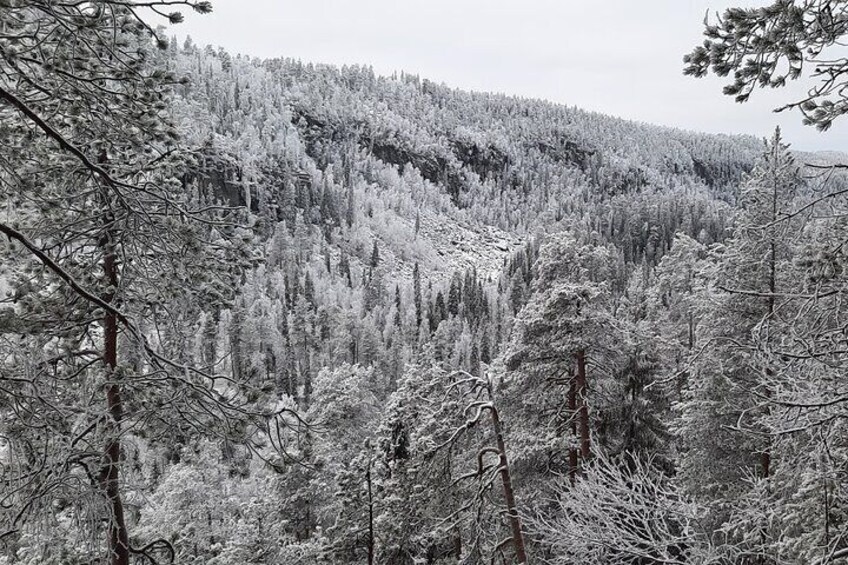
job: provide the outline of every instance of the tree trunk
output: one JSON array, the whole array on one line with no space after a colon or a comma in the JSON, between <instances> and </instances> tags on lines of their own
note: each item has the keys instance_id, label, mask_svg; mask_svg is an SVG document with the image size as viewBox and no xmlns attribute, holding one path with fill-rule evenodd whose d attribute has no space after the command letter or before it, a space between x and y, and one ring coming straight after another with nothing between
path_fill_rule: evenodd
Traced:
<instances>
[{"instance_id":1,"label":"tree trunk","mask_svg":"<svg viewBox=\"0 0 848 565\"><path fill-rule=\"evenodd\" d=\"M581 349L576 354L577 373L576 384L576 394L579 405L578 419L578 423L580 439L580 455L583 460L588 460L590 457L590 438L588 404L587 403L588 393L586 371L586 359L585 350Z\"/></svg>"},{"instance_id":2,"label":"tree trunk","mask_svg":"<svg viewBox=\"0 0 848 565\"><path fill-rule=\"evenodd\" d=\"M128 565L130 551L119 482L121 420L123 416L121 390L118 382L117 363L118 321L114 313L106 312L103 319L104 343L104 363L106 370L106 401L111 420L108 439L104 451L104 465L101 471L100 481L110 505L109 530L110 565ZM108 227L100 245L103 250L102 267L108 289L103 296L104 302L113 303L118 284L118 269L113 229ZM107 217L106 221L111 223L111 217Z\"/></svg>"},{"instance_id":3,"label":"tree trunk","mask_svg":"<svg viewBox=\"0 0 848 565\"><path fill-rule=\"evenodd\" d=\"M773 319L775 311L776 277L777 243L774 233L770 234L769 251L769 274L768 285L769 295L767 301L767 314L770 326ZM764 479L768 479L770 475L771 457L771 439L766 438L767 445L760 455L761 474ZM774 177L772 191L772 202L771 219L772 223L777 222L778 218L778 203L779 191L778 180ZM766 367L766 373L770 378L773 374L771 367ZM771 398L771 392L767 386L764 393L767 398ZM771 410L767 405L765 409L767 414ZM775 146L774 151L780 150L778 146Z\"/></svg>"},{"instance_id":4,"label":"tree trunk","mask_svg":"<svg viewBox=\"0 0 848 565\"><path fill-rule=\"evenodd\" d=\"M371 462L369 459L368 467L366 471L367 492L368 498L368 541L367 552L368 550L367 561L368 565L373 565L374 561L375 538L374 533L373 493L372 492L371 467Z\"/></svg>"},{"instance_id":5,"label":"tree trunk","mask_svg":"<svg viewBox=\"0 0 848 565\"><path fill-rule=\"evenodd\" d=\"M770 258L769 287L768 308L769 326L773 319L775 310L776 278L776 243L773 238L770 245ZM768 479L770 475L771 455L771 439L767 437L767 447L761 454L761 464L763 477ZM775 194L773 210L773 221L777 220L776 194ZM774 375L771 367L767 367L766 372L770 377ZM771 398L771 392L767 386L765 393L767 398ZM766 411L767 413L771 410L767 405Z\"/></svg>"},{"instance_id":6,"label":"tree trunk","mask_svg":"<svg viewBox=\"0 0 848 565\"><path fill-rule=\"evenodd\" d=\"M575 485L578 468L578 452L575 444L577 436L577 413L576 382L573 373L569 385L568 398L567 396L569 418L570 422L569 426L570 430L568 457L568 474L571 485Z\"/></svg>"},{"instance_id":7,"label":"tree trunk","mask_svg":"<svg viewBox=\"0 0 848 565\"><path fill-rule=\"evenodd\" d=\"M515 550L517 560L520 565L524 565L528 562L521 528L520 519L518 515L508 462L501 424L497 409L492 405L491 410L493 425L496 437L497 448L499 452L499 464L503 485L509 520L512 532L512 539Z\"/></svg>"}]
</instances>

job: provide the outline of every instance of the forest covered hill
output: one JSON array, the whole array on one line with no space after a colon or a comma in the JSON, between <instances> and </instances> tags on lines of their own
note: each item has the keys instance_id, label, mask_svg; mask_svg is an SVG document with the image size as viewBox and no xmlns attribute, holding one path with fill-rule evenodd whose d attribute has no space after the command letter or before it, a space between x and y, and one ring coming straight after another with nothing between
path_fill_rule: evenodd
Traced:
<instances>
[{"instance_id":1,"label":"forest covered hill","mask_svg":"<svg viewBox=\"0 0 848 565\"><path fill-rule=\"evenodd\" d=\"M338 68L283 59L261 60L174 40L149 63L182 78L163 101L180 148L180 161L162 160L177 192L218 214L181 246L159 243L154 228L122 244L121 269L134 288L121 305L142 320L118 341L126 383L120 461L127 529L138 563L275 564L598 563L828 563L826 555L847 555L844 407L845 333L844 174L802 166L837 155L794 155L781 140L703 134L637 123L543 101L460 91L410 75L383 77L364 67ZM83 352L101 337L91 311L63 295L61 279L23 258L20 244L1 242L0 383L10 395L0 405L3 454L0 563L68 565L101 562L107 520L88 461L102 413L89 399L103 381ZM85 235L74 213L14 191L8 170L0 192L5 216L59 257L93 252L91 245L67 242L41 218L61 214L64 228ZM83 282L98 279L70 258L68 268ZM107 168L117 150L105 146L100 164ZM175 254L173 264L160 265L159 252ZM175 219L166 229L191 231ZM70 300L69 314L53 305Z\"/></svg>"}]
</instances>

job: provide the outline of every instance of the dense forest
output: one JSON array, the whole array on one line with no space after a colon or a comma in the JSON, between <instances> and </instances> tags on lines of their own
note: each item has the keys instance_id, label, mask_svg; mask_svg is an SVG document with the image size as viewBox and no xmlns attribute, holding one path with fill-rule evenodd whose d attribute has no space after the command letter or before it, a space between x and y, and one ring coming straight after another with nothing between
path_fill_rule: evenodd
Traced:
<instances>
[{"instance_id":1,"label":"dense forest","mask_svg":"<svg viewBox=\"0 0 848 565\"><path fill-rule=\"evenodd\" d=\"M632 122L543 101L455 90L413 75L377 76L369 67L332 67L285 59L262 60L159 36L157 46L122 2L105 2L109 24L81 24L77 5L36 13L0 0L0 372L0 564L513 564L823 564L848 558L847 305L848 179L829 154L796 154L776 130L766 139L702 134Z\"/></svg>"}]
</instances>

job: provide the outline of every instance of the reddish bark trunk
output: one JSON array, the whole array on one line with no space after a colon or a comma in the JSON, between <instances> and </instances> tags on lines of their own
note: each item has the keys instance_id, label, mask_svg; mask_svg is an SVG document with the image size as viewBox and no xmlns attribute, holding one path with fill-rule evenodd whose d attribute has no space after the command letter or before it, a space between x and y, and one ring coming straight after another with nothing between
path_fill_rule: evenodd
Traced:
<instances>
[{"instance_id":1,"label":"reddish bark trunk","mask_svg":"<svg viewBox=\"0 0 848 565\"><path fill-rule=\"evenodd\" d=\"M517 507L509 469L508 460L500 421L497 409L492 405L491 411L493 426L495 432L497 448L499 452L499 463L503 485L509 520L512 532L512 539L515 550L517 560L519 565L523 565L527 563L527 556L519 517L517 511Z\"/></svg>"},{"instance_id":2,"label":"reddish bark trunk","mask_svg":"<svg viewBox=\"0 0 848 565\"><path fill-rule=\"evenodd\" d=\"M575 443L577 436L577 410L576 387L575 377L572 375L570 381L568 395L567 399L568 403L568 410L570 421L569 453L568 454L568 473L570 482L573 486L576 480L578 465L578 452Z\"/></svg>"},{"instance_id":3,"label":"reddish bark trunk","mask_svg":"<svg viewBox=\"0 0 848 565\"><path fill-rule=\"evenodd\" d=\"M367 561L368 565L373 565L374 561L375 540L374 529L374 513L371 474L371 462L369 461L368 467L366 472L366 476L368 500L368 531L367 554Z\"/></svg>"},{"instance_id":4,"label":"reddish bark trunk","mask_svg":"<svg viewBox=\"0 0 848 565\"><path fill-rule=\"evenodd\" d=\"M104 449L103 466L100 475L100 482L109 503L110 509L108 528L108 537L111 565L129 565L130 549L119 482L119 469L121 453L121 423L123 416L121 389L118 380L119 376L117 372L118 324L117 316L111 312L105 312L103 319L103 330L104 334L103 355L107 381L106 390L107 408L111 419L107 442ZM107 289L103 296L104 303L114 303L119 281L115 233L113 214L107 213L104 222L104 233L99 243L103 253L102 268ZM104 187L101 192L103 210L110 210L108 190ZM106 163L107 156L104 150L99 157L98 161L101 165Z\"/></svg>"},{"instance_id":5,"label":"reddish bark trunk","mask_svg":"<svg viewBox=\"0 0 848 565\"><path fill-rule=\"evenodd\" d=\"M120 385L116 382L118 321L114 314L106 313L103 320L104 336L104 360L108 383L106 389L107 407L112 420L108 440L104 450L104 466L101 472L101 483L110 505L109 533L110 565L129 565L129 543L119 485L120 443L120 429L123 412ZM118 275L114 244L109 237L104 247L103 270L107 283L111 288L104 296L104 300L111 303L114 298L114 291L118 283Z\"/></svg>"},{"instance_id":6,"label":"reddish bark trunk","mask_svg":"<svg viewBox=\"0 0 848 565\"><path fill-rule=\"evenodd\" d=\"M578 423L580 439L580 454L582 459L586 460L591 456L590 447L589 414L587 401L588 393L586 371L586 359L585 350L580 349L576 355L577 372L576 381L576 394L579 405L578 418Z\"/></svg>"}]
</instances>

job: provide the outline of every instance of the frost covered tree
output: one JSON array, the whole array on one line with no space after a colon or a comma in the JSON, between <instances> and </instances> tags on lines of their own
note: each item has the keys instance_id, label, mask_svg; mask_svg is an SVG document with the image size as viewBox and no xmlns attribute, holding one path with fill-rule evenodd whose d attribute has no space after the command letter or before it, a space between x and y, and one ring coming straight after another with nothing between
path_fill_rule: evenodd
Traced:
<instances>
[{"instance_id":1,"label":"frost covered tree","mask_svg":"<svg viewBox=\"0 0 848 565\"><path fill-rule=\"evenodd\" d=\"M500 410L495 401L491 377L476 376L463 371L453 374L454 381L446 387L446 395L459 393L460 397L461 414L465 421L453 431L447 439L436 447L437 451L445 448L452 449L455 442L475 426L481 425L481 420L488 414L491 420L494 445L488 445L478 449L476 456L476 464L473 470L457 478L457 481L473 479L478 483L474 501L467 503L468 508L476 507L478 518L489 492L496 482L500 482L503 490L505 517L509 524L510 535L499 542L494 549L495 553L501 551L509 544L513 549L516 561L521 565L528 563L527 551L513 483L508 454L504 438L504 427ZM490 455L494 455L494 461L487 461Z\"/></svg>"},{"instance_id":2,"label":"frost covered tree","mask_svg":"<svg viewBox=\"0 0 848 565\"><path fill-rule=\"evenodd\" d=\"M653 461L628 454L620 458L612 458L601 451L589 464L585 477L576 484L557 483L550 501L553 510L548 509L530 516L529 523L532 532L554 556L551 562L559 564L602 563L629 565L633 563L662 563L670 565L717 565L733 554L727 548L715 546L699 525L706 509L686 499L676 488L672 480L661 472Z\"/></svg>"},{"instance_id":3,"label":"frost covered tree","mask_svg":"<svg viewBox=\"0 0 848 565\"><path fill-rule=\"evenodd\" d=\"M374 518L377 506L379 474L373 440L377 430L378 405L381 386L373 369L344 364L333 370L323 369L315 379L312 409L308 416L318 432L314 445L314 463L320 470L313 482L313 504L319 509L321 522L333 541L324 551L345 560L365 557L368 563L373 563L377 542ZM335 488L327 492L328 479Z\"/></svg>"},{"instance_id":4,"label":"frost covered tree","mask_svg":"<svg viewBox=\"0 0 848 565\"><path fill-rule=\"evenodd\" d=\"M388 471L385 481L385 513L380 522L391 525L385 548L394 563L414 563L417 558L436 559L450 556L463 561L477 562L512 555L518 563L528 563L528 554L505 439L506 428L492 383L489 379L462 371L446 371L436 367L413 366L408 369L391 401L381 428L381 448Z\"/></svg>"},{"instance_id":5,"label":"frost covered tree","mask_svg":"<svg viewBox=\"0 0 848 565\"><path fill-rule=\"evenodd\" d=\"M4 222L26 236L96 298L111 290L101 269L104 226L114 226L119 278L113 301L141 335L119 324L118 367L122 397L120 483L130 547L136 561L230 563L483 563L514 560L498 447L485 387L455 386L462 371L489 371L518 510L540 500L558 526L606 532L622 549L572 544L583 553L624 561L629 549L657 559L696 559L725 534L750 556L772 555L800 564L844 555L844 369L844 208L838 198L793 208L774 231L736 213L739 181L761 149L751 138L703 135L627 122L545 102L461 92L409 75L378 77L372 70L238 56L188 43L157 52L142 32L145 69L162 68L161 81L112 84L141 96L152 86L164 137L150 141L130 109L122 121L103 105L101 127L83 106L54 127L77 138L97 166L99 139L108 145L103 166L121 183L115 192L54 142L17 127L25 116L0 101L0 137L14 141L1 152ZM0 244L0 388L0 425L14 464L2 478L20 479L51 455L33 490L11 489L0 516L11 519L26 495L37 497L18 527L1 529L0 558L16 562L89 562L105 554L106 497L84 469L97 471L108 431L101 364L103 305L87 306L62 280L5 238ZM765 301L741 292L767 289L769 240L777 245L775 317L735 334L723 328ZM577 560L565 547L526 535L525 550L535 561ZM690 499L715 511L702 529L689 519ZM711 339L720 334L745 344L730 356ZM735 503L719 489L724 469L732 469ZM31 104L54 110L70 100L35 95ZM715 385L717 398L687 403L706 384ZM667 437L673 418L699 432ZM760 450L772 456L768 482L761 477ZM290 411L295 405L311 416L308 428ZM836 172L826 185L838 193L845 181ZM751 406L741 424L726 415ZM115 221L103 213L102 186ZM60 532L62 543L46 544L50 532ZM669 413L667 396L683 400ZM582 507L596 499L603 511ZM765 521L790 527L763 529Z\"/></svg>"},{"instance_id":6,"label":"frost covered tree","mask_svg":"<svg viewBox=\"0 0 848 565\"><path fill-rule=\"evenodd\" d=\"M719 252L710 275L712 286L700 299L709 301L708 313L704 321L705 344L692 356L691 372L684 395L679 436L682 453L680 464L681 479L691 494L701 500L722 501L714 505L713 520L728 520L735 511L735 504L744 497L752 482L769 483L774 465L769 426L763 424L769 416L777 369L759 352L772 350L781 326L793 321L792 305L787 303L796 275L789 261L792 253L791 241L799 235L803 225L790 216L800 182L797 165L777 131L767 145L762 159L742 187L741 204L733 237ZM772 534L763 523L748 524L748 529L764 539L756 545L766 552L765 539Z\"/></svg>"},{"instance_id":7,"label":"frost covered tree","mask_svg":"<svg viewBox=\"0 0 848 565\"><path fill-rule=\"evenodd\" d=\"M557 444L567 449L569 472L573 478L578 471L577 460L588 461L591 455L592 436L590 415L591 391L601 389L603 383L589 383L592 366L599 369L617 329L608 309L610 297L609 280L612 274L612 259L607 248L578 243L570 234L553 236L542 248L536 263L537 275L533 282L533 293L519 316L513 345L507 356L507 366L517 374L509 384L510 394L520 397L528 412L526 418L557 421L552 440L555 444L538 446L544 450L556 449ZM558 398L548 392L552 386L564 385L568 392Z\"/></svg>"},{"instance_id":8,"label":"frost covered tree","mask_svg":"<svg viewBox=\"0 0 848 565\"><path fill-rule=\"evenodd\" d=\"M59 557L43 537L39 543L41 561L105 557L113 565L126 565L134 554L146 559L154 549L167 551L167 540L137 546L130 530L122 476L131 446L162 432L169 411L191 426L217 424L222 435L246 436L228 427L237 421L253 420L250 436L272 411L252 407L211 373L193 367L180 352L185 337L175 328L196 318L198 299L220 304L231 291L239 263L237 247L227 240L237 232L235 210L208 205L178 179L191 160L174 142L178 136L168 116L168 95L177 78L163 67L160 50L168 46L138 10L177 24L183 16L170 10L181 5L202 13L210 11L209 2L103 2L81 3L29 2L0 5L0 112L5 150L0 165L0 196L7 213L0 230L12 243L3 259L11 264L16 299L3 332L3 373L10 384L1 411L27 415L2 426L7 442L1 536L9 543L37 534L39 527L75 524L79 556ZM106 543L90 541L103 530Z\"/></svg>"}]
</instances>

